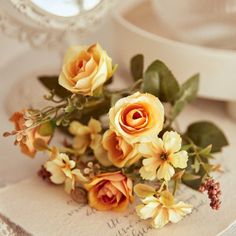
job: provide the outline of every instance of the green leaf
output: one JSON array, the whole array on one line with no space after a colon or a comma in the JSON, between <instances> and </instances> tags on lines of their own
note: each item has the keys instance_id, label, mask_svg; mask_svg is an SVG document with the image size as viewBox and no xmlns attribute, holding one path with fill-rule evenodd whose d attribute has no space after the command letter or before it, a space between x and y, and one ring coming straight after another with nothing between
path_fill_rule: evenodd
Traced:
<instances>
[{"instance_id":1,"label":"green leaf","mask_svg":"<svg viewBox=\"0 0 236 236\"><path fill-rule=\"evenodd\" d=\"M212 144L212 148L211 152L220 152L223 147L229 144L223 132L214 124L210 122L206 121L201 121L191 124L188 128L186 134L195 144L199 146L204 148Z\"/></svg>"},{"instance_id":2,"label":"green leaf","mask_svg":"<svg viewBox=\"0 0 236 236\"><path fill-rule=\"evenodd\" d=\"M200 179L202 177L199 175L195 175L188 172L185 172L182 178L183 178L184 181L191 181Z\"/></svg>"},{"instance_id":3,"label":"green leaf","mask_svg":"<svg viewBox=\"0 0 236 236\"><path fill-rule=\"evenodd\" d=\"M41 76L37 78L44 86L45 87L50 90L54 90L55 95L56 95L61 98L64 98L71 95L72 93L61 86L59 85L58 80L58 76Z\"/></svg>"},{"instance_id":4,"label":"green leaf","mask_svg":"<svg viewBox=\"0 0 236 236\"><path fill-rule=\"evenodd\" d=\"M159 60L155 60L147 69L144 75L144 81L143 88L144 92L147 92L159 97L162 102L171 102L175 101L179 92L179 85L177 81L172 73L164 63Z\"/></svg>"},{"instance_id":5,"label":"green leaf","mask_svg":"<svg viewBox=\"0 0 236 236\"><path fill-rule=\"evenodd\" d=\"M208 146L200 150L199 153L201 155L208 158L210 156L212 149L212 145L208 145Z\"/></svg>"},{"instance_id":6,"label":"green leaf","mask_svg":"<svg viewBox=\"0 0 236 236\"><path fill-rule=\"evenodd\" d=\"M172 110L172 119L176 118L186 105L187 103L191 102L196 98L199 86L199 74L196 74L186 81L181 87L178 95L178 99L176 100Z\"/></svg>"},{"instance_id":7,"label":"green leaf","mask_svg":"<svg viewBox=\"0 0 236 236\"><path fill-rule=\"evenodd\" d=\"M161 96L160 95L160 85L159 74L155 71L146 71L144 75L144 78L142 88L143 92L146 92L152 94L157 97Z\"/></svg>"},{"instance_id":8,"label":"green leaf","mask_svg":"<svg viewBox=\"0 0 236 236\"><path fill-rule=\"evenodd\" d=\"M144 60L144 58L142 54L138 54L133 57L132 58L130 62L131 73L134 80L136 81L141 78L143 77Z\"/></svg>"},{"instance_id":9,"label":"green leaf","mask_svg":"<svg viewBox=\"0 0 236 236\"><path fill-rule=\"evenodd\" d=\"M78 119L81 123L86 124L90 119L92 117L96 119L100 119L98 118L103 115L108 113L109 109L110 109L111 103L110 99L106 99L102 101L102 102L88 108L84 108L81 112L80 117L78 117Z\"/></svg>"},{"instance_id":10,"label":"green leaf","mask_svg":"<svg viewBox=\"0 0 236 236\"><path fill-rule=\"evenodd\" d=\"M206 175L206 173L204 169L200 166L200 168L198 172L199 173L194 173L194 170L190 171L191 172L187 171L189 172L186 171L182 179L182 182L189 187L193 189L198 190L201 184L203 179Z\"/></svg>"},{"instance_id":11,"label":"green leaf","mask_svg":"<svg viewBox=\"0 0 236 236\"><path fill-rule=\"evenodd\" d=\"M200 169L200 163L197 158L195 158L194 163L192 166L193 170L194 168L195 173L198 173Z\"/></svg>"}]
</instances>

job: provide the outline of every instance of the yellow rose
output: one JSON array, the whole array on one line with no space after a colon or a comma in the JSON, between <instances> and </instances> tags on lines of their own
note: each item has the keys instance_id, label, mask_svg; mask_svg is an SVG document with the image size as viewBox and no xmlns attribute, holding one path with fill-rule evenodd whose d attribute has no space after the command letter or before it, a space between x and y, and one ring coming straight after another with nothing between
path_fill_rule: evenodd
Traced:
<instances>
[{"instance_id":1,"label":"yellow rose","mask_svg":"<svg viewBox=\"0 0 236 236\"><path fill-rule=\"evenodd\" d=\"M109 159L112 163L114 165L120 168L122 167L131 165L140 159L141 155L138 151L136 147L126 142L121 136L117 136L115 132L110 130L108 130L104 133L103 137L103 141L102 142L105 149L107 150L108 154L107 154Z\"/></svg>"},{"instance_id":2,"label":"yellow rose","mask_svg":"<svg viewBox=\"0 0 236 236\"><path fill-rule=\"evenodd\" d=\"M95 90L101 87L107 80L111 78L114 72L116 67L112 68L112 62L111 58L107 55L106 51L103 50L99 44L96 44L91 46L78 46L70 47L66 53L62 70L59 77L59 84L68 90L74 93L79 93L79 94L92 96Z\"/></svg>"},{"instance_id":3,"label":"yellow rose","mask_svg":"<svg viewBox=\"0 0 236 236\"><path fill-rule=\"evenodd\" d=\"M115 172L111 173L105 173L98 175L89 183L84 185L88 192L88 197L89 205L94 208L101 211L106 211L111 210L120 212L125 210L129 203L133 201L132 188L132 181L125 176L120 172Z\"/></svg>"},{"instance_id":4,"label":"yellow rose","mask_svg":"<svg viewBox=\"0 0 236 236\"><path fill-rule=\"evenodd\" d=\"M42 140L47 144L50 142L52 135L41 135L39 132L39 130L41 126L37 126L37 127L32 128L27 131L24 132L22 138L17 138L17 144L19 144L22 152L23 153L30 157L34 157L37 151L35 147L34 146L34 142L36 139L40 139ZM25 111L17 112L16 112L11 116L10 121L12 121L15 125L15 129L16 131L20 131L25 129L27 128L26 125L27 120L25 118L25 112L28 112L24 110Z\"/></svg>"},{"instance_id":5,"label":"yellow rose","mask_svg":"<svg viewBox=\"0 0 236 236\"><path fill-rule=\"evenodd\" d=\"M109 112L110 128L115 131L118 135L123 137L128 143L146 142L150 141L162 130L164 121L164 109L162 104L157 97L147 93L136 92L132 95L121 99L117 101L115 105L111 108Z\"/></svg>"}]
</instances>

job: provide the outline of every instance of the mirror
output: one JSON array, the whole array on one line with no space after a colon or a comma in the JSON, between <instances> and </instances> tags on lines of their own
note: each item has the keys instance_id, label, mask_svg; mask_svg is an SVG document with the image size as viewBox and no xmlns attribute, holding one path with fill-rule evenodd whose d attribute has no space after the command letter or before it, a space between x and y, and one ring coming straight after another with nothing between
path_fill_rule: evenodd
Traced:
<instances>
[{"instance_id":1,"label":"mirror","mask_svg":"<svg viewBox=\"0 0 236 236\"><path fill-rule=\"evenodd\" d=\"M57 16L66 17L70 17L78 15L82 13L84 13L93 9L98 5L100 4L101 0L60 0L56 2L56 5L54 0L32 0L32 3L37 7L51 14L53 14Z\"/></svg>"},{"instance_id":2,"label":"mirror","mask_svg":"<svg viewBox=\"0 0 236 236\"><path fill-rule=\"evenodd\" d=\"M110 9L114 6L117 0L30 0L1 0L0 17L0 29L4 33L21 41L28 41L32 47L49 47L60 44L62 42L70 41L73 37L77 39L85 36L96 28L106 19L106 15Z\"/></svg>"},{"instance_id":3,"label":"mirror","mask_svg":"<svg viewBox=\"0 0 236 236\"><path fill-rule=\"evenodd\" d=\"M30 0L32 1L24 0L10 0L14 8L20 13L25 15L33 21L29 23L36 23L41 26L44 26L48 28L52 29L67 31L83 30L84 31L90 27L100 22L104 17L108 10L116 0L52 0Z\"/></svg>"}]
</instances>

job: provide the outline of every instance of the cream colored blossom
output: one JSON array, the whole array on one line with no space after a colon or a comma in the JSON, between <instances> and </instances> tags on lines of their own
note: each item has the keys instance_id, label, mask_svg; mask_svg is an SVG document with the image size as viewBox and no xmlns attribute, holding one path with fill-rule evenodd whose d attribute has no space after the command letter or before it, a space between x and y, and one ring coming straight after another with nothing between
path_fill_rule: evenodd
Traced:
<instances>
[{"instance_id":1,"label":"cream colored blossom","mask_svg":"<svg viewBox=\"0 0 236 236\"><path fill-rule=\"evenodd\" d=\"M143 166L140 170L140 173L143 179L153 180L157 177L159 179L164 179L165 181L169 181L175 172L174 168L186 168L187 166L188 155L186 151L180 151L182 139L178 133L172 131L168 131L163 135L163 139L157 138L153 139L153 141L148 143L141 143L138 148L139 152L146 158L143 161Z\"/></svg>"},{"instance_id":2,"label":"cream colored blossom","mask_svg":"<svg viewBox=\"0 0 236 236\"><path fill-rule=\"evenodd\" d=\"M192 206L181 201L177 203L175 203L173 195L169 192L167 191L163 191L158 198L153 196L149 196L145 198L142 200L143 204L139 205L136 207L136 211L138 215L141 219L147 219L151 218L152 219L151 223L154 228L161 228L167 224L168 222L175 223L179 222L185 215L189 214L192 210Z\"/></svg>"},{"instance_id":3,"label":"cream colored blossom","mask_svg":"<svg viewBox=\"0 0 236 236\"><path fill-rule=\"evenodd\" d=\"M125 139L129 143L147 142L152 140L161 131L163 127L164 117L164 109L162 104L157 97L147 93L136 92L130 96L122 98L116 102L114 106L109 110L110 129L114 131L118 135Z\"/></svg>"},{"instance_id":4,"label":"cream colored blossom","mask_svg":"<svg viewBox=\"0 0 236 236\"><path fill-rule=\"evenodd\" d=\"M87 182L88 180L87 178L83 176L80 170L76 168L76 164L75 161L69 159L69 158L66 154L62 153L60 153L54 148L52 152L52 154L50 160L45 163L44 166L47 171L51 173L50 179L53 183L58 184L65 184L65 188L66 192L70 193L71 191L75 189L76 182Z\"/></svg>"},{"instance_id":5,"label":"cream colored blossom","mask_svg":"<svg viewBox=\"0 0 236 236\"><path fill-rule=\"evenodd\" d=\"M86 126L77 121L72 121L69 127L69 130L71 134L75 135L75 137L73 143L73 147L77 152L77 153L81 155L84 154L88 147L90 147L93 151L96 158L102 165L107 166L111 165L111 163L108 159L106 150L103 148L102 143L102 135L99 133L102 131L102 127L100 122L98 120L91 118L89 122L88 121L88 126Z\"/></svg>"},{"instance_id":6,"label":"cream colored blossom","mask_svg":"<svg viewBox=\"0 0 236 236\"><path fill-rule=\"evenodd\" d=\"M74 93L79 93L79 94L92 96L94 94L95 90L100 88L107 80L111 78L114 72L116 67L112 68L112 60L102 48L99 44L95 44L91 46L78 46L70 47L67 51L65 56L63 65L62 70L59 77L59 84L68 90Z\"/></svg>"},{"instance_id":7,"label":"cream colored blossom","mask_svg":"<svg viewBox=\"0 0 236 236\"><path fill-rule=\"evenodd\" d=\"M84 154L88 147L91 147L92 149L97 146L97 142L99 142L101 138L101 134L98 134L101 132L102 128L101 124L98 120L91 118L89 122L88 121L88 126L86 126L77 121L74 121L70 123L69 130L71 134L75 135L74 141L73 144L73 148L80 154Z\"/></svg>"}]
</instances>

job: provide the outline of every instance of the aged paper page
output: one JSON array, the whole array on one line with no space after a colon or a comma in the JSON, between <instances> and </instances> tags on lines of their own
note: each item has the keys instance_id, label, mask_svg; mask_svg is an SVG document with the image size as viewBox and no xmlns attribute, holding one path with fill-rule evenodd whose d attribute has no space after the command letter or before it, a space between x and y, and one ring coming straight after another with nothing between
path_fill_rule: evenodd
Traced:
<instances>
[{"instance_id":1,"label":"aged paper page","mask_svg":"<svg viewBox=\"0 0 236 236\"><path fill-rule=\"evenodd\" d=\"M59 186L51 186L40 179L36 177L22 182L14 186L3 189L0 194L0 213L16 224L22 227L25 231L34 235L76 235L85 236L90 235L139 236L148 235L146 236L159 235L177 235L206 236L215 235L229 226L236 218L236 195L233 193L236 181L234 177L236 173L227 171L221 178L221 182L224 187L224 192L228 194L223 196L223 202L221 210L216 212L211 210L208 205L208 200L206 196L183 187L180 194L179 198L191 203L195 206L193 213L178 224L170 224L166 227L160 230L156 230L150 229L147 223L139 220L136 216L132 207L127 212L123 214L107 212L98 212L92 209L87 206L79 205L71 200L69 196Z\"/></svg>"}]
</instances>

